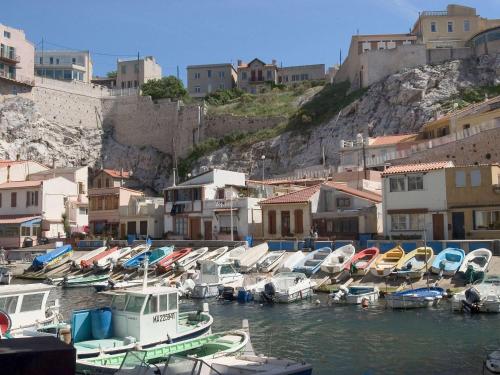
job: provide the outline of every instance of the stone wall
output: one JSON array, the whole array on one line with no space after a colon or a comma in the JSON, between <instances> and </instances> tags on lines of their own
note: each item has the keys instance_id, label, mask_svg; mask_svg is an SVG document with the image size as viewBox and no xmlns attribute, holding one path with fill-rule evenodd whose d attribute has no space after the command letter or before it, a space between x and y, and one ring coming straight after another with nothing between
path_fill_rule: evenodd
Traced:
<instances>
[{"instance_id":1,"label":"stone wall","mask_svg":"<svg viewBox=\"0 0 500 375\"><path fill-rule=\"evenodd\" d=\"M443 48L427 49L427 64L440 64L447 61L459 59L463 59L471 57L473 53L472 49L468 47L462 48Z\"/></svg>"},{"instance_id":2,"label":"stone wall","mask_svg":"<svg viewBox=\"0 0 500 375\"><path fill-rule=\"evenodd\" d=\"M224 115L217 115L209 114L204 117L202 130L201 134L203 139L211 137L215 138L219 138L234 132L251 132L267 128L271 128L286 120L286 117L281 116L267 117L256 117L236 116L228 114Z\"/></svg>"}]
</instances>

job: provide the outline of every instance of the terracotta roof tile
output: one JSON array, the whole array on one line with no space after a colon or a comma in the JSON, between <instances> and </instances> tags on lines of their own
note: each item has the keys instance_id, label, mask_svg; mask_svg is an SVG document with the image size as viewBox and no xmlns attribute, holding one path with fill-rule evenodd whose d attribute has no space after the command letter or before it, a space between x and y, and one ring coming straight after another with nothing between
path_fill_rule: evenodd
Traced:
<instances>
[{"instance_id":1,"label":"terracotta roof tile","mask_svg":"<svg viewBox=\"0 0 500 375\"><path fill-rule=\"evenodd\" d=\"M416 172L422 172L434 170L437 170L454 166L453 162L449 161L436 161L438 162L433 162L414 164L401 165L397 165L389 167L383 172L383 176L391 174L409 173Z\"/></svg>"},{"instance_id":2,"label":"terracotta roof tile","mask_svg":"<svg viewBox=\"0 0 500 375\"><path fill-rule=\"evenodd\" d=\"M345 193L359 197L365 199L378 203L382 202L382 197L381 195L374 192L370 192L364 191L349 187L347 185L343 184L336 183L332 181L329 181L324 183L324 185L332 187L336 189Z\"/></svg>"},{"instance_id":3,"label":"terracotta roof tile","mask_svg":"<svg viewBox=\"0 0 500 375\"><path fill-rule=\"evenodd\" d=\"M405 134L403 135L395 135L381 136L375 137L373 142L368 145L370 146L382 146L395 144L406 141L415 139L417 136L417 134Z\"/></svg>"},{"instance_id":4,"label":"terracotta roof tile","mask_svg":"<svg viewBox=\"0 0 500 375\"><path fill-rule=\"evenodd\" d=\"M16 188L33 187L41 186L42 182L41 180L37 181L12 181L1 184L0 185L0 189L12 189Z\"/></svg>"},{"instance_id":5,"label":"terracotta roof tile","mask_svg":"<svg viewBox=\"0 0 500 375\"><path fill-rule=\"evenodd\" d=\"M123 171L123 175L122 172L118 170L108 169L104 169L101 171L109 175L114 178L130 178L130 172L128 171Z\"/></svg>"},{"instance_id":6,"label":"terracotta roof tile","mask_svg":"<svg viewBox=\"0 0 500 375\"><path fill-rule=\"evenodd\" d=\"M314 194L320 190L321 184L319 184L314 186L302 189L301 190L282 195L270 198L266 200L260 202L259 204L283 204L300 203L304 203L309 201Z\"/></svg>"}]
</instances>

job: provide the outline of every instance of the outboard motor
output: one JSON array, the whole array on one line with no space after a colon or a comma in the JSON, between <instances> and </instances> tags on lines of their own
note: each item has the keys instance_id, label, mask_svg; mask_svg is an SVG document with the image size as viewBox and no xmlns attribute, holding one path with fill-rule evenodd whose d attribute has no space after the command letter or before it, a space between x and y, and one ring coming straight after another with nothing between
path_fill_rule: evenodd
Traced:
<instances>
[{"instance_id":1,"label":"outboard motor","mask_svg":"<svg viewBox=\"0 0 500 375\"><path fill-rule=\"evenodd\" d=\"M275 287L272 282L270 282L264 285L264 291L261 292L262 297L264 301L269 302L269 303L274 301L274 296L275 298L276 291Z\"/></svg>"},{"instance_id":2,"label":"outboard motor","mask_svg":"<svg viewBox=\"0 0 500 375\"><path fill-rule=\"evenodd\" d=\"M234 299L234 288L232 287L224 287L222 291L221 297L225 300L229 301L233 301Z\"/></svg>"},{"instance_id":3,"label":"outboard motor","mask_svg":"<svg viewBox=\"0 0 500 375\"><path fill-rule=\"evenodd\" d=\"M337 292L330 294L330 298L334 301L338 301L340 300L348 294L349 290L347 287L342 285Z\"/></svg>"},{"instance_id":4,"label":"outboard motor","mask_svg":"<svg viewBox=\"0 0 500 375\"><path fill-rule=\"evenodd\" d=\"M479 312L479 304L481 300L481 296L478 290L473 287L471 287L465 291L465 295L466 299L462 301L463 310L469 313L475 313Z\"/></svg>"}]
</instances>

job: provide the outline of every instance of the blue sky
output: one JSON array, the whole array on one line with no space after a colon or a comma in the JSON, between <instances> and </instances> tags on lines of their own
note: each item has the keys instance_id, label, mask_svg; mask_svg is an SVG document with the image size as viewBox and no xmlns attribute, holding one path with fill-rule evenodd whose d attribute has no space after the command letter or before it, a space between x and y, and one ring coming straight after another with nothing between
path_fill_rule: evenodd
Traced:
<instances>
[{"instance_id":1,"label":"blue sky","mask_svg":"<svg viewBox=\"0 0 500 375\"><path fill-rule=\"evenodd\" d=\"M84 1L64 0L19 0L3 3L0 15L0 23L26 30L29 39L39 47L43 37L45 49L59 49L53 44L113 55L154 55L163 68L163 75L176 74L176 67L179 66L181 78L185 78L185 66L193 64L231 62L235 64L238 59L247 61L255 57L268 61L274 58L284 65L324 63L328 66L338 63L340 50L346 55L351 35L358 31L362 34L407 32L413 24L420 10L443 10L450 1L432 0L219 0L88 0ZM500 0L467 0L459 4L475 6L481 16L489 18L500 18ZM100 75L115 69L117 57L94 54L94 73Z\"/></svg>"}]
</instances>

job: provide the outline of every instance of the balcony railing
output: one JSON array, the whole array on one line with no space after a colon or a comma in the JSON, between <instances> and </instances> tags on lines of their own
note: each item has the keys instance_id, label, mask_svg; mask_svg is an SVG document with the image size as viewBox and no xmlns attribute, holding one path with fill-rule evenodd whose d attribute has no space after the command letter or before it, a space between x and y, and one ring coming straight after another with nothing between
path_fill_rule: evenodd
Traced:
<instances>
[{"instance_id":1,"label":"balcony railing","mask_svg":"<svg viewBox=\"0 0 500 375\"><path fill-rule=\"evenodd\" d=\"M35 82L34 79L25 77L17 74L13 74L5 71L4 70L0 70L0 77L6 79L7 79L24 84L31 86L35 86Z\"/></svg>"},{"instance_id":2,"label":"balcony railing","mask_svg":"<svg viewBox=\"0 0 500 375\"><path fill-rule=\"evenodd\" d=\"M231 204L233 208L243 208L247 206L247 198L236 198L232 200L232 204L230 199L221 199L207 200L204 202L205 208L210 210L215 209L227 209L231 208Z\"/></svg>"},{"instance_id":3,"label":"balcony railing","mask_svg":"<svg viewBox=\"0 0 500 375\"><path fill-rule=\"evenodd\" d=\"M20 56L10 53L7 52L3 50L0 50L0 59L5 60L11 62L19 63L20 61Z\"/></svg>"},{"instance_id":4,"label":"balcony railing","mask_svg":"<svg viewBox=\"0 0 500 375\"><path fill-rule=\"evenodd\" d=\"M446 11L423 11L421 14L421 16L448 16L448 12Z\"/></svg>"}]
</instances>

